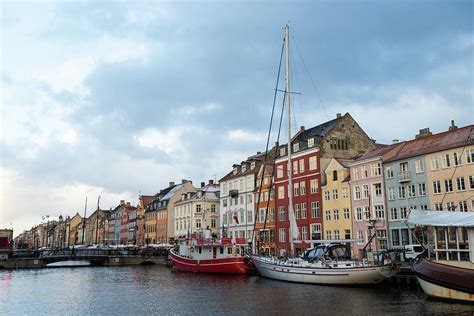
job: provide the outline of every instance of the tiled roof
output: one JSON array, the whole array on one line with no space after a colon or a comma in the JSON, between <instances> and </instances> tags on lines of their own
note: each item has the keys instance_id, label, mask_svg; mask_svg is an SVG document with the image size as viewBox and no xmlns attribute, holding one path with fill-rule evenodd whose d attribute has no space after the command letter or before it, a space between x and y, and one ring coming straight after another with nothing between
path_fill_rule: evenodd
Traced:
<instances>
[{"instance_id":1,"label":"tiled roof","mask_svg":"<svg viewBox=\"0 0 474 316\"><path fill-rule=\"evenodd\" d=\"M474 125L470 125L465 127L441 133L428 136L401 143L401 146L397 153L384 161L389 162L419 156L441 151L465 146L474 144Z\"/></svg>"},{"instance_id":2,"label":"tiled roof","mask_svg":"<svg viewBox=\"0 0 474 316\"><path fill-rule=\"evenodd\" d=\"M265 158L265 153L260 153L255 155L248 158L245 162L248 166L245 171L246 172L242 172L242 168L240 167L236 173L235 175L233 170L231 171L218 181L220 182L244 176L250 174L258 174L259 171L262 163ZM276 148L275 147L268 151L267 158L267 163L271 163L276 150ZM252 170L250 166L252 162L255 162L255 168Z\"/></svg>"},{"instance_id":3,"label":"tiled roof","mask_svg":"<svg viewBox=\"0 0 474 316\"><path fill-rule=\"evenodd\" d=\"M359 163L364 161L370 159L377 157L382 157L383 162L384 161L391 158L398 153L398 151L403 145L403 143L395 143L397 144L389 145L378 145L374 150L370 151L354 160L353 163Z\"/></svg>"},{"instance_id":4,"label":"tiled roof","mask_svg":"<svg viewBox=\"0 0 474 316\"><path fill-rule=\"evenodd\" d=\"M155 197L156 196L143 195L139 196L141 197L142 204L144 208L150 203L152 202Z\"/></svg>"}]
</instances>

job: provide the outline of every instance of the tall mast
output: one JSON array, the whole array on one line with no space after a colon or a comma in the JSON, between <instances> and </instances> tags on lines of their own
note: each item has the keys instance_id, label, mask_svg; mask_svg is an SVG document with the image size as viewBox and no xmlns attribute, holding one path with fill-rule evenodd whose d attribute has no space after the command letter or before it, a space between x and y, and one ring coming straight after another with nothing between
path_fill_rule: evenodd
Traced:
<instances>
[{"instance_id":1,"label":"tall mast","mask_svg":"<svg viewBox=\"0 0 474 316\"><path fill-rule=\"evenodd\" d=\"M288 143L287 147L288 157L288 190L289 204L288 208L290 227L289 231L290 247L290 256L294 256L294 245L293 241L294 231L298 227L294 227L295 219L293 208L293 195L292 172L291 142L291 117L290 86L290 75L289 52L289 27L287 24L285 27L285 83L286 81L285 95L287 110L288 122Z\"/></svg>"}]
</instances>

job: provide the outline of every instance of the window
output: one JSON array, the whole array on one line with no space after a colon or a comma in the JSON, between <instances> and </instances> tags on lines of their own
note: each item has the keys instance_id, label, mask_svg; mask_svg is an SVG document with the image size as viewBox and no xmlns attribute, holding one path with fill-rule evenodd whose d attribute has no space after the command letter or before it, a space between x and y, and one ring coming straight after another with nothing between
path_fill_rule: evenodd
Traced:
<instances>
[{"instance_id":1,"label":"window","mask_svg":"<svg viewBox=\"0 0 474 316\"><path fill-rule=\"evenodd\" d=\"M308 148L310 148L314 146L314 138L309 138L308 141Z\"/></svg>"},{"instance_id":2,"label":"window","mask_svg":"<svg viewBox=\"0 0 474 316\"><path fill-rule=\"evenodd\" d=\"M330 195L329 191L324 191L324 199L326 200L330 200Z\"/></svg>"},{"instance_id":3,"label":"window","mask_svg":"<svg viewBox=\"0 0 474 316\"><path fill-rule=\"evenodd\" d=\"M326 214L325 219L328 221L332 220L331 219L331 212L330 210L326 210L325 213Z\"/></svg>"},{"instance_id":4,"label":"window","mask_svg":"<svg viewBox=\"0 0 474 316\"><path fill-rule=\"evenodd\" d=\"M251 204L253 201L253 195L254 194L250 193L248 194L247 195L247 204Z\"/></svg>"},{"instance_id":5,"label":"window","mask_svg":"<svg viewBox=\"0 0 474 316\"><path fill-rule=\"evenodd\" d=\"M465 186L464 177L458 177L457 179L456 177L457 186L457 190L459 191L463 191L465 190Z\"/></svg>"},{"instance_id":6,"label":"window","mask_svg":"<svg viewBox=\"0 0 474 316\"><path fill-rule=\"evenodd\" d=\"M395 200L395 189L394 187L390 187L389 189L388 187L388 199L391 200Z\"/></svg>"},{"instance_id":7,"label":"window","mask_svg":"<svg viewBox=\"0 0 474 316\"><path fill-rule=\"evenodd\" d=\"M320 217L319 212L319 202L315 201L317 202L311 202L311 212L312 218L318 218Z\"/></svg>"},{"instance_id":8,"label":"window","mask_svg":"<svg viewBox=\"0 0 474 316\"><path fill-rule=\"evenodd\" d=\"M298 161L294 160L292 164L293 164L293 174L297 174L298 172Z\"/></svg>"},{"instance_id":9,"label":"window","mask_svg":"<svg viewBox=\"0 0 474 316\"><path fill-rule=\"evenodd\" d=\"M283 165L278 165L277 168L277 178L282 178L283 176Z\"/></svg>"},{"instance_id":10,"label":"window","mask_svg":"<svg viewBox=\"0 0 474 316\"><path fill-rule=\"evenodd\" d=\"M459 204L459 211L462 212L467 212L468 210L467 201L460 201Z\"/></svg>"},{"instance_id":11,"label":"window","mask_svg":"<svg viewBox=\"0 0 474 316\"><path fill-rule=\"evenodd\" d=\"M363 185L364 197L365 198L369 198L369 186L367 185Z\"/></svg>"},{"instance_id":12,"label":"window","mask_svg":"<svg viewBox=\"0 0 474 316\"><path fill-rule=\"evenodd\" d=\"M350 219L350 213L348 208L344 208L343 210L344 214L344 219L346 220Z\"/></svg>"},{"instance_id":13,"label":"window","mask_svg":"<svg viewBox=\"0 0 474 316\"><path fill-rule=\"evenodd\" d=\"M351 239L351 233L349 229L345 230L344 229L345 234L344 238L347 239Z\"/></svg>"},{"instance_id":14,"label":"window","mask_svg":"<svg viewBox=\"0 0 474 316\"><path fill-rule=\"evenodd\" d=\"M370 218L370 210L369 206L364 206L364 220L369 220Z\"/></svg>"},{"instance_id":15,"label":"window","mask_svg":"<svg viewBox=\"0 0 474 316\"><path fill-rule=\"evenodd\" d=\"M447 202L447 210L450 211L455 211L456 207L454 203L455 202Z\"/></svg>"},{"instance_id":16,"label":"window","mask_svg":"<svg viewBox=\"0 0 474 316\"><path fill-rule=\"evenodd\" d=\"M211 219L211 228L216 228L216 219Z\"/></svg>"},{"instance_id":17,"label":"window","mask_svg":"<svg viewBox=\"0 0 474 316\"><path fill-rule=\"evenodd\" d=\"M400 207L400 219L406 219L408 216L408 211L407 207Z\"/></svg>"},{"instance_id":18,"label":"window","mask_svg":"<svg viewBox=\"0 0 474 316\"><path fill-rule=\"evenodd\" d=\"M384 206L382 205L376 205L374 206L375 210L375 217L378 219L384 219L385 217Z\"/></svg>"},{"instance_id":19,"label":"window","mask_svg":"<svg viewBox=\"0 0 474 316\"><path fill-rule=\"evenodd\" d=\"M286 154L286 147L281 147L280 150L280 156L285 156Z\"/></svg>"},{"instance_id":20,"label":"window","mask_svg":"<svg viewBox=\"0 0 474 316\"><path fill-rule=\"evenodd\" d=\"M317 158L316 156L312 156L310 157L309 158L309 170L316 170L317 168Z\"/></svg>"},{"instance_id":21,"label":"window","mask_svg":"<svg viewBox=\"0 0 474 316\"><path fill-rule=\"evenodd\" d=\"M451 166L450 161L450 159L449 154L445 154L447 155L442 156L442 160L443 168L447 168Z\"/></svg>"},{"instance_id":22,"label":"window","mask_svg":"<svg viewBox=\"0 0 474 316\"><path fill-rule=\"evenodd\" d=\"M278 218L279 216L279 221L284 221L285 219L285 206L281 206L279 207L279 211Z\"/></svg>"},{"instance_id":23,"label":"window","mask_svg":"<svg viewBox=\"0 0 474 316\"><path fill-rule=\"evenodd\" d=\"M302 173L305 171L305 166L304 159L300 159L299 162L299 172Z\"/></svg>"},{"instance_id":24,"label":"window","mask_svg":"<svg viewBox=\"0 0 474 316\"><path fill-rule=\"evenodd\" d=\"M334 220L339 220L339 212L336 208L336 210L333 210L333 214Z\"/></svg>"},{"instance_id":25,"label":"window","mask_svg":"<svg viewBox=\"0 0 474 316\"><path fill-rule=\"evenodd\" d=\"M424 204L425 205L420 205L420 209L423 210L428 210L428 205Z\"/></svg>"},{"instance_id":26,"label":"window","mask_svg":"<svg viewBox=\"0 0 474 316\"><path fill-rule=\"evenodd\" d=\"M435 203L435 210L438 211L442 211L443 210L442 205L441 203Z\"/></svg>"},{"instance_id":27,"label":"window","mask_svg":"<svg viewBox=\"0 0 474 316\"><path fill-rule=\"evenodd\" d=\"M211 206L211 212L215 213L216 211L216 206L217 205L213 204Z\"/></svg>"},{"instance_id":28,"label":"window","mask_svg":"<svg viewBox=\"0 0 474 316\"><path fill-rule=\"evenodd\" d=\"M474 176L469 176L469 187L470 189L474 189Z\"/></svg>"},{"instance_id":29,"label":"window","mask_svg":"<svg viewBox=\"0 0 474 316\"><path fill-rule=\"evenodd\" d=\"M298 196L299 194L299 183L295 183L293 184L294 190L294 196Z\"/></svg>"},{"instance_id":30,"label":"window","mask_svg":"<svg viewBox=\"0 0 474 316\"><path fill-rule=\"evenodd\" d=\"M295 215L296 219L299 219L300 217L300 205L298 204L296 204L294 208L295 210Z\"/></svg>"},{"instance_id":31,"label":"window","mask_svg":"<svg viewBox=\"0 0 474 316\"><path fill-rule=\"evenodd\" d=\"M354 180L359 180L359 170L357 167L353 169L353 176Z\"/></svg>"},{"instance_id":32,"label":"window","mask_svg":"<svg viewBox=\"0 0 474 316\"><path fill-rule=\"evenodd\" d=\"M326 238L327 240L331 240L332 238L331 231L330 230L326 230Z\"/></svg>"},{"instance_id":33,"label":"window","mask_svg":"<svg viewBox=\"0 0 474 316\"><path fill-rule=\"evenodd\" d=\"M375 164L371 164L371 172L372 176L377 176L381 175L381 164L379 163L373 163Z\"/></svg>"},{"instance_id":34,"label":"window","mask_svg":"<svg viewBox=\"0 0 474 316\"><path fill-rule=\"evenodd\" d=\"M201 219L196 219L196 228L201 228Z\"/></svg>"},{"instance_id":35,"label":"window","mask_svg":"<svg viewBox=\"0 0 474 316\"><path fill-rule=\"evenodd\" d=\"M333 181L337 181L338 179L338 174L337 170L334 170L333 173Z\"/></svg>"},{"instance_id":36,"label":"window","mask_svg":"<svg viewBox=\"0 0 474 316\"><path fill-rule=\"evenodd\" d=\"M345 186L342 190L342 197L344 198L348 198L348 188L346 187Z\"/></svg>"},{"instance_id":37,"label":"window","mask_svg":"<svg viewBox=\"0 0 474 316\"><path fill-rule=\"evenodd\" d=\"M357 186L354 188L355 194L355 199L357 200L361 199L361 193L360 188L361 187Z\"/></svg>"},{"instance_id":38,"label":"window","mask_svg":"<svg viewBox=\"0 0 474 316\"><path fill-rule=\"evenodd\" d=\"M364 243L363 232L360 230L358 230L357 239L359 240L358 243L359 245L363 245Z\"/></svg>"},{"instance_id":39,"label":"window","mask_svg":"<svg viewBox=\"0 0 474 316\"><path fill-rule=\"evenodd\" d=\"M293 143L293 152L295 152L299 151L299 143L295 143L294 145Z\"/></svg>"},{"instance_id":40,"label":"window","mask_svg":"<svg viewBox=\"0 0 474 316\"><path fill-rule=\"evenodd\" d=\"M332 197L334 200L338 199L338 190L336 189L335 188L332 192Z\"/></svg>"},{"instance_id":41,"label":"window","mask_svg":"<svg viewBox=\"0 0 474 316\"><path fill-rule=\"evenodd\" d=\"M400 246L400 239L399 230L393 230L391 231L392 235L392 246Z\"/></svg>"},{"instance_id":42,"label":"window","mask_svg":"<svg viewBox=\"0 0 474 316\"><path fill-rule=\"evenodd\" d=\"M223 207L227 207L227 198L224 198L222 202Z\"/></svg>"},{"instance_id":43,"label":"window","mask_svg":"<svg viewBox=\"0 0 474 316\"><path fill-rule=\"evenodd\" d=\"M394 173L392 168L391 166L387 166L386 169L386 175L388 179L392 178L394 177Z\"/></svg>"},{"instance_id":44,"label":"window","mask_svg":"<svg viewBox=\"0 0 474 316\"><path fill-rule=\"evenodd\" d=\"M445 191L448 192L452 192L453 190L452 179L445 179Z\"/></svg>"},{"instance_id":45,"label":"window","mask_svg":"<svg viewBox=\"0 0 474 316\"><path fill-rule=\"evenodd\" d=\"M278 189L278 199L283 199L285 198L284 187L285 186L279 186Z\"/></svg>"},{"instance_id":46,"label":"window","mask_svg":"<svg viewBox=\"0 0 474 316\"><path fill-rule=\"evenodd\" d=\"M285 242L285 238L286 234L285 228L280 228L279 231L279 241L281 242Z\"/></svg>"},{"instance_id":47,"label":"window","mask_svg":"<svg viewBox=\"0 0 474 316\"><path fill-rule=\"evenodd\" d=\"M412 185L408 185L408 196L411 197L415 197L416 195L415 185L413 183Z\"/></svg>"},{"instance_id":48,"label":"window","mask_svg":"<svg viewBox=\"0 0 474 316\"><path fill-rule=\"evenodd\" d=\"M362 166L361 169L362 172L361 173L363 179L368 178L368 172L366 166Z\"/></svg>"},{"instance_id":49,"label":"window","mask_svg":"<svg viewBox=\"0 0 474 316\"><path fill-rule=\"evenodd\" d=\"M198 204L196 206L196 212L199 212L197 213L201 212L201 206L202 205Z\"/></svg>"},{"instance_id":50,"label":"window","mask_svg":"<svg viewBox=\"0 0 474 316\"><path fill-rule=\"evenodd\" d=\"M405 192L405 188L404 186L400 186L399 188L398 186L398 198L401 199L406 197Z\"/></svg>"},{"instance_id":51,"label":"window","mask_svg":"<svg viewBox=\"0 0 474 316\"><path fill-rule=\"evenodd\" d=\"M361 207L357 207L356 210L356 219L357 221L361 221L362 219L362 209Z\"/></svg>"},{"instance_id":52,"label":"window","mask_svg":"<svg viewBox=\"0 0 474 316\"><path fill-rule=\"evenodd\" d=\"M274 221L275 219L275 212L274 208L270 208L269 213L269 220Z\"/></svg>"},{"instance_id":53,"label":"window","mask_svg":"<svg viewBox=\"0 0 474 316\"><path fill-rule=\"evenodd\" d=\"M419 183L418 186L418 195L421 196L425 196L426 194L426 188L425 183Z\"/></svg>"},{"instance_id":54,"label":"window","mask_svg":"<svg viewBox=\"0 0 474 316\"><path fill-rule=\"evenodd\" d=\"M409 244L409 234L408 229L401 229L402 243L402 245L406 245Z\"/></svg>"},{"instance_id":55,"label":"window","mask_svg":"<svg viewBox=\"0 0 474 316\"><path fill-rule=\"evenodd\" d=\"M322 238L321 234L322 232L322 225L320 224L311 224L310 229L311 227L311 238L314 240L321 240Z\"/></svg>"},{"instance_id":56,"label":"window","mask_svg":"<svg viewBox=\"0 0 474 316\"><path fill-rule=\"evenodd\" d=\"M301 217L302 219L306 219L307 217L307 212L306 203L302 203L301 206Z\"/></svg>"},{"instance_id":57,"label":"window","mask_svg":"<svg viewBox=\"0 0 474 316\"><path fill-rule=\"evenodd\" d=\"M433 181L433 190L434 194L442 193L441 192L441 185L439 180L435 180L437 181Z\"/></svg>"},{"instance_id":58,"label":"window","mask_svg":"<svg viewBox=\"0 0 474 316\"><path fill-rule=\"evenodd\" d=\"M302 195L306 195L306 191L305 182L303 181L301 182L300 183L300 194Z\"/></svg>"},{"instance_id":59,"label":"window","mask_svg":"<svg viewBox=\"0 0 474 316\"><path fill-rule=\"evenodd\" d=\"M424 172L423 161L421 160L416 160L415 163L415 169L416 173L420 173Z\"/></svg>"},{"instance_id":60,"label":"window","mask_svg":"<svg viewBox=\"0 0 474 316\"><path fill-rule=\"evenodd\" d=\"M474 163L474 149L468 149L470 150L466 150L467 163Z\"/></svg>"},{"instance_id":61,"label":"window","mask_svg":"<svg viewBox=\"0 0 474 316\"><path fill-rule=\"evenodd\" d=\"M307 228L306 226L302 226L301 230L302 232L302 240L307 240L308 238L307 232Z\"/></svg>"},{"instance_id":62,"label":"window","mask_svg":"<svg viewBox=\"0 0 474 316\"><path fill-rule=\"evenodd\" d=\"M375 192L375 196L381 196L382 194L382 184L380 183L375 183L374 186Z\"/></svg>"},{"instance_id":63,"label":"window","mask_svg":"<svg viewBox=\"0 0 474 316\"><path fill-rule=\"evenodd\" d=\"M244 195L240 195L240 204L244 204Z\"/></svg>"},{"instance_id":64,"label":"window","mask_svg":"<svg viewBox=\"0 0 474 316\"><path fill-rule=\"evenodd\" d=\"M453 153L453 158L455 167L456 166L458 166L462 164L461 157L458 153Z\"/></svg>"},{"instance_id":65,"label":"window","mask_svg":"<svg viewBox=\"0 0 474 316\"><path fill-rule=\"evenodd\" d=\"M339 230L335 230L334 233L334 238L337 240L341 239L339 237Z\"/></svg>"},{"instance_id":66,"label":"window","mask_svg":"<svg viewBox=\"0 0 474 316\"><path fill-rule=\"evenodd\" d=\"M397 208L391 208L390 210L391 220L397 220L398 218L398 213Z\"/></svg>"},{"instance_id":67,"label":"window","mask_svg":"<svg viewBox=\"0 0 474 316\"><path fill-rule=\"evenodd\" d=\"M247 222L252 222L253 220L253 212L252 210L248 210L247 213Z\"/></svg>"},{"instance_id":68,"label":"window","mask_svg":"<svg viewBox=\"0 0 474 316\"><path fill-rule=\"evenodd\" d=\"M311 194L313 194L318 192L318 179L313 179L311 180L310 181L310 186Z\"/></svg>"},{"instance_id":69,"label":"window","mask_svg":"<svg viewBox=\"0 0 474 316\"><path fill-rule=\"evenodd\" d=\"M430 163L431 161L431 171L438 170L439 168L439 163L437 157L432 157Z\"/></svg>"}]
</instances>

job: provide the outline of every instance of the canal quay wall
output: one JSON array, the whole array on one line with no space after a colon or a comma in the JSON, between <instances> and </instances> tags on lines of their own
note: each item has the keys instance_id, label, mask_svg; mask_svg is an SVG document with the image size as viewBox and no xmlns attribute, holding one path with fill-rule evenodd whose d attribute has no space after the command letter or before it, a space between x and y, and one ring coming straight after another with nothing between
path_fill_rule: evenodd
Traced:
<instances>
[{"instance_id":1,"label":"canal quay wall","mask_svg":"<svg viewBox=\"0 0 474 316\"><path fill-rule=\"evenodd\" d=\"M167 262L166 257L162 256L153 257L133 256L110 256L110 257L98 259L74 258L70 258L67 260L58 260L53 262L59 263L62 261L78 261L78 266L80 261L89 261L92 266L119 266L142 265L152 265L157 264L162 265L166 265ZM0 269L28 269L51 268L47 264L53 263L50 259L36 258L19 258L0 261ZM74 266L73 262L70 266ZM57 268L61 266L53 266Z\"/></svg>"}]
</instances>

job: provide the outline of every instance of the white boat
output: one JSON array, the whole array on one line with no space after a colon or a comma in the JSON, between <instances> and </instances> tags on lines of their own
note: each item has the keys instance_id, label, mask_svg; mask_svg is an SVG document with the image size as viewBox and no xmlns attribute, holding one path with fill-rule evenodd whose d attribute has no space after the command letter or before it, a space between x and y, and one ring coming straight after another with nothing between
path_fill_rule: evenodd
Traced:
<instances>
[{"instance_id":1,"label":"white boat","mask_svg":"<svg viewBox=\"0 0 474 316\"><path fill-rule=\"evenodd\" d=\"M431 297L452 300L474 302L474 212L468 212L432 211L418 210L412 210L409 215L408 220L409 224L417 224L428 228L428 236L433 243L434 247L430 247L429 256L432 258L423 258L417 261L413 266L413 270L421 287L426 294ZM449 240L454 240L450 246Z\"/></svg>"},{"instance_id":2,"label":"white boat","mask_svg":"<svg viewBox=\"0 0 474 316\"><path fill-rule=\"evenodd\" d=\"M323 244L315 248L308 250L303 257L288 259L280 259L272 257L267 257L255 255L251 255L250 258L260 274L265 277L283 281L320 284L338 284L340 285L367 284L379 283L391 276L392 268L392 264L382 259L380 263L375 264L373 260L366 260L364 261L354 260L345 255L345 245L340 243L336 244L331 243L327 244ZM288 156L288 166L292 166L292 158L290 146L291 142L291 129L290 125L291 121L290 85L289 56L289 28L286 24L284 41L285 47L285 97L288 121L288 146L287 150ZM293 194L291 189L288 192L289 204L288 208L290 227L290 255L294 255L294 243L298 238L298 231L292 202ZM288 173L288 187L293 188L292 181L292 173L290 169Z\"/></svg>"}]
</instances>

